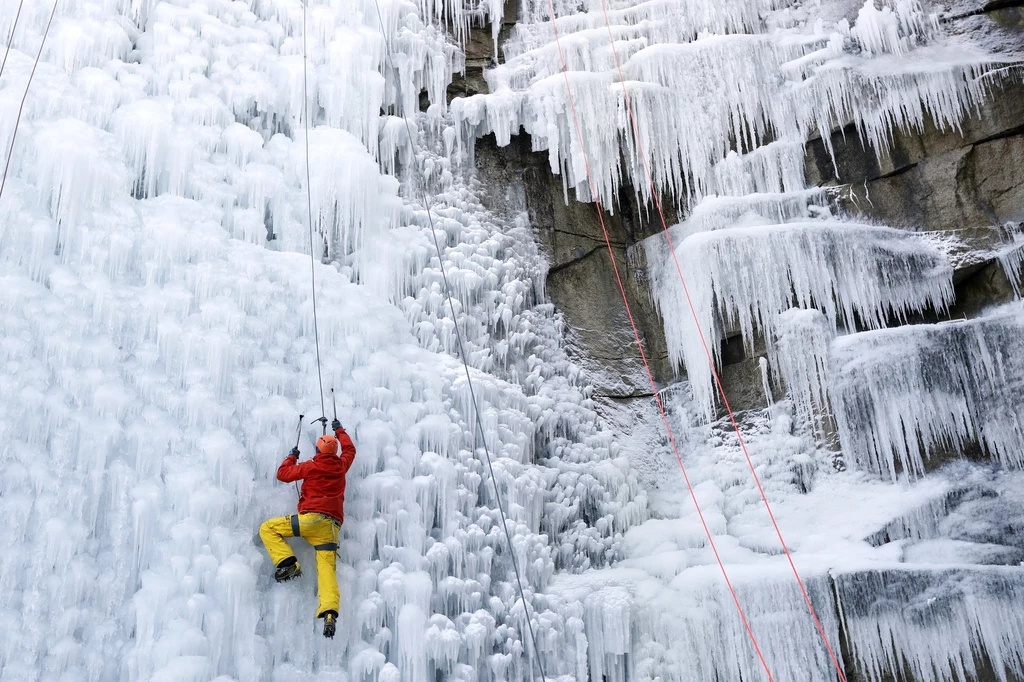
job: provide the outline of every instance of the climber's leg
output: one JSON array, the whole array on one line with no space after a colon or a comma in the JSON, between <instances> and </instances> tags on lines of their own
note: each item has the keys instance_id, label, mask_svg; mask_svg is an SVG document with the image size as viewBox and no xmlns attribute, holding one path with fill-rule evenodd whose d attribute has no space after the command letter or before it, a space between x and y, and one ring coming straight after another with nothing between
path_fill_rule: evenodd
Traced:
<instances>
[{"instance_id":1,"label":"climber's leg","mask_svg":"<svg viewBox=\"0 0 1024 682\"><path fill-rule=\"evenodd\" d=\"M323 617L325 613L332 611L337 615L340 599L340 595L336 572L336 548L317 550L316 555L318 579L318 594L319 600L318 617Z\"/></svg>"},{"instance_id":2,"label":"climber's leg","mask_svg":"<svg viewBox=\"0 0 1024 682\"><path fill-rule=\"evenodd\" d=\"M336 573L336 559L338 531L338 524L330 518L317 514L302 514L299 518L301 536L313 546L316 551L319 602L317 617L322 619L329 611L337 615L340 597Z\"/></svg>"},{"instance_id":3,"label":"climber's leg","mask_svg":"<svg viewBox=\"0 0 1024 682\"><path fill-rule=\"evenodd\" d=\"M276 568L275 577L278 581L288 580L301 574L301 568L294 555L293 551L284 538L294 536L293 516L285 516L267 520L260 526L260 536L269 555Z\"/></svg>"}]
</instances>

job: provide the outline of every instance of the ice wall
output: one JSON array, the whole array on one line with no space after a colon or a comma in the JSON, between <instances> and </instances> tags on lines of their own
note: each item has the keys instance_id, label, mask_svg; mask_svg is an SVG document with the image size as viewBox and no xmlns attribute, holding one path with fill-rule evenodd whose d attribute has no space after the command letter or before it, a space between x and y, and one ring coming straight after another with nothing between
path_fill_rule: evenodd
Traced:
<instances>
[{"instance_id":1,"label":"ice wall","mask_svg":"<svg viewBox=\"0 0 1024 682\"><path fill-rule=\"evenodd\" d=\"M302 4L296 3L62 1L26 103L0 208L0 324L4 370L0 377L0 506L12 519L11 551L0 562L0 678L110 680L304 679L421 680L441 674L457 679L525 680L534 659L526 655L525 606L517 591L461 361L455 355L454 324L463 330L482 422L539 641L553 676L571 672L581 650L575 622L542 594L554 573L605 565L621 554L621 533L646 517L646 499L561 348L560 323L537 282L543 267L525 222L490 216L450 169L442 136L427 138L444 110L444 88L461 55L426 6L381 1L382 19L394 38L396 74L386 67L375 4L312 3L307 10L308 102L303 102ZM360 449L349 482L338 572L343 591L339 635L329 642L316 631L313 571L294 584L276 586L255 532L262 519L294 511L295 489L275 483L274 471L293 439L296 415L319 416L308 228L312 228L323 383L338 390L340 416ZM47 19L41 3L26 3L0 83L0 108L16 111ZM380 172L396 159L429 186L444 268L454 286L456 315L446 308L430 226L407 183ZM388 115L417 115L421 89L434 104L415 129L423 131L417 175ZM309 104L310 183L306 184L304 105ZM320 429L307 425L299 443L306 458ZM4 115L0 142L11 141L14 117ZM16 6L4 1L0 17L9 22ZM300 561L312 567L312 551L298 547Z\"/></svg>"},{"instance_id":2,"label":"ice wall","mask_svg":"<svg viewBox=\"0 0 1024 682\"><path fill-rule=\"evenodd\" d=\"M980 48L945 37L932 5L868 0L862 3L557 3L525 2L501 64L486 74L491 93L452 101L457 147L471 157L474 138L492 133L500 147L524 133L562 179L566 200L598 201L612 213L623 189L634 191L657 235L643 243L671 357L686 373L685 398L669 399L671 426L684 434L684 460L729 573L739 576L741 600L759 623L755 628L778 678L834 679L805 611L792 610L791 584L774 581L780 549L733 434L725 434L711 372L725 338L741 336L748 358L763 344L773 371L790 393L767 417L754 410L740 417L756 469L779 513L797 563L815 591L819 614L840 611L841 619L825 626L859 639L844 663L874 680L909 673L920 679L972 679L986 656L1000 681L1019 674L1020 627L1010 610L1018 576L1006 568L1005 584L965 570L954 577L933 569L936 564L969 563L984 553L1014 557L1012 549L943 544L930 511L946 509L935 489L903 483L897 488L877 482L900 467L920 473L929 447L981 438L1000 462L1019 466L1008 445L1019 437L1013 414L982 434L988 409L1006 413L1017 382L1009 345L969 338L948 339L930 326L894 333L884 328L931 314L942 315L953 301L953 265L941 238L859 221L832 210L829 194L805 187L805 141L820 135L828 153L833 132L858 135L867 147L882 153L897 132L956 131L981 103L1004 65ZM556 578L552 591L578 602L592 679L761 679L763 675L729 603L715 590L720 584L676 466L655 454L642 456L661 517L628 533L623 563L580 579ZM825 453L807 433L810 422L827 432L831 407L839 413L842 453ZM652 193L678 208L684 222L669 228L675 247L670 251L652 204ZM918 573L899 574L902 563L930 563ZM665 435L634 418L647 429L647 444ZM1020 260L1007 251L1003 266L1013 270ZM849 405L836 407L836 390L849 395ZM911 497L918 512L900 506ZM872 516L871 528L854 518Z\"/></svg>"},{"instance_id":3,"label":"ice wall","mask_svg":"<svg viewBox=\"0 0 1024 682\"><path fill-rule=\"evenodd\" d=\"M0 467L0 504L13 529L0 569L0 679L181 680L524 681L539 658L552 679L756 679L760 672L687 502L661 499L669 518L648 520L648 495L561 346L561 319L543 295L544 265L525 215L492 215L458 167L473 134L494 129L502 140L524 127L572 188L582 182L581 151L572 140L544 3L524 2L507 64L490 75L493 94L446 107L445 91L469 25L489 18L496 38L504 5L381 1L382 22L396 53L388 62L374 4L293 1L63 0L28 97L0 207ZM830 216L824 194L802 188L802 136L849 118L877 145L893 127L922 125L925 110L949 126L985 92L983 55L921 48L936 30L913 2L865 8L854 26L825 24L784 3L646 3L612 7L613 26L659 190L696 208L679 241L763 266L757 252L815 263L813 282L799 269L764 271L770 285L756 288L723 267L706 275L703 319L709 331L776 329L783 353L793 304L821 306L825 335L861 316L871 320L946 302L948 266L928 241L883 227L843 223ZM360 447L349 485L338 572L343 591L340 635L328 643L316 631L314 577L276 586L254 532L261 520L293 510L294 490L272 479L300 412L319 417L309 257L313 260L324 383L338 389L340 416ZM730 433L688 439L699 493L774 670L783 678L830 670ZM646 196L600 16L559 1L557 8L604 198L626 181ZM784 405L750 445L770 495L791 501L784 521L830 638L839 630L823 557L843 556L800 512L823 455L795 434ZM26 3L0 83L0 149L6 149L47 15L46 3ZM1005 626L964 640L993 654L1019 649L1010 613L985 606L937 623L968 633L994 612ZM877 643L865 634L856 653L866 662L909 655L916 639ZM820 358L793 371L815 405ZM946 654L929 644L928 655L959 672L968 649ZM851 631L866 596L854 594L844 616ZM701 411L688 402L669 406L674 422ZM1 1L0 27L12 29L15 2ZM640 431L640 451L660 453L657 435ZM524 573L525 604L511 575L511 553ZM497 494L508 509L511 549L500 526ZM306 426L299 445L307 457L319 429ZM851 279L855 261L875 267L864 281ZM442 264L455 298L453 313L442 289ZM528 614L538 635L539 653L524 634ZM883 287L878 271L896 269L895 287ZM471 399L461 360L469 364L478 403ZM495 460L493 484L482 455L484 443ZM864 544L844 537L839 549L853 553ZM818 499L809 516L832 509ZM680 485L661 468L665 488Z\"/></svg>"}]
</instances>

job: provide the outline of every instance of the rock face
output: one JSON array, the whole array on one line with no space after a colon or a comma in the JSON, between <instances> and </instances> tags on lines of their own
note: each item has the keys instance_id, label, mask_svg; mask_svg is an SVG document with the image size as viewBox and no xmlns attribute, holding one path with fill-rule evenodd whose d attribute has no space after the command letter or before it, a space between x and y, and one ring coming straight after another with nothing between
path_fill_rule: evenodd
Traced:
<instances>
[{"instance_id":1,"label":"rock face","mask_svg":"<svg viewBox=\"0 0 1024 682\"><path fill-rule=\"evenodd\" d=\"M576 201L574 190L564 190L560 177L551 172L546 153L532 152L530 137L524 133L514 137L508 146L499 148L492 134L475 141L475 168L490 208L507 212L526 211L549 261L546 291L566 319L569 350L574 361L591 374L597 398L614 402L651 396L650 381L639 354L595 205ZM643 219L631 188L623 186L616 206L601 208L615 260L654 379L659 388L678 379L668 358L661 319L650 297L643 249L632 249L640 240L661 231L660 219L644 212ZM490 29L474 28L467 39L465 75L456 75L448 90L449 100L489 91L483 72L497 61ZM506 0L498 50L515 22L518 0ZM679 222L674 208L665 205L667 225Z\"/></svg>"},{"instance_id":2,"label":"rock face","mask_svg":"<svg viewBox=\"0 0 1024 682\"><path fill-rule=\"evenodd\" d=\"M868 221L941 234L960 243L954 280L956 303L942 318L977 317L984 308L1011 300L1015 294L993 252L1008 241L1006 225L1024 222L1024 83L1018 78L995 84L985 103L956 130L943 129L928 121L920 134L898 134L880 160L850 126L829 134L834 159L821 138L808 141L804 168L809 185L848 185L839 208ZM643 250L630 248L643 239L661 232L661 225L636 204L631 188L626 187L600 221L595 205L579 203L549 166L546 153L533 153L528 135L520 134L506 147L498 148L492 135L476 141L476 170L492 208L526 212L549 261L546 293L565 317L572 358L591 375L597 397L620 405L633 400L650 405L650 389L615 278L616 264L658 388L680 381L668 358L661 317L650 299ZM869 583L878 587L875 598L861 598L864 613L846 613L842 643L849 681L895 681L895 677L874 675L858 666L854 648L859 620L870 631L889 609L904 610L912 597L933 605L933 592L944 593L946 600L933 608L960 612L966 608L949 587L965 580L961 575L949 576L940 589L918 596L906 586L919 583L929 590L933 576L916 582L898 571L888 575L854 572L841 577L848 591ZM766 401L758 358L765 354L762 342L748 356L737 335L723 340L721 378L734 411L763 408ZM1019 33L1024 21L1020 4L1001 1L950 14L945 21L965 33ZM1015 550L986 563L1014 565L1021 558L1024 546L1005 537L973 537L967 531L950 536L965 544L999 543ZM970 679L979 682L1022 679L1009 672L994 669L991 661L979 659ZM982 505L989 497L978 495L981 500L962 515L1017 519L1018 511L994 511ZM929 469L971 453L937 453ZM908 682L929 678L908 669L898 679ZM902 539L887 532L868 542L889 543ZM909 323L937 321L938 315L924 316ZM666 219L671 226L681 218L674 210ZM773 386L774 398L781 398L781 388ZM617 410L620 422L630 410ZM603 229L612 244L610 255Z\"/></svg>"},{"instance_id":3,"label":"rock face","mask_svg":"<svg viewBox=\"0 0 1024 682\"><path fill-rule=\"evenodd\" d=\"M490 26L482 28L472 28L467 36L464 47L465 59L464 72L455 74L447 90L448 100L457 97L465 97L488 92L488 86L484 76L484 71L496 63L495 45ZM499 30L498 41L499 49L508 37L515 23L519 4L518 0L504 0L502 24Z\"/></svg>"},{"instance_id":4,"label":"rock face","mask_svg":"<svg viewBox=\"0 0 1024 682\"><path fill-rule=\"evenodd\" d=\"M1007 242L1007 226L1018 230L1024 215L1024 80L1014 78L998 85L981 109L965 121L961 130L941 130L929 119L922 134L898 134L891 142L891 148L880 157L864 145L851 127L831 133L831 142L835 156L835 164L820 137L809 142L805 167L809 183L820 185L849 184L850 190L842 202L845 210L863 217L899 227L943 233L962 242L955 275L956 303L949 311L948 319L976 317L985 307L1013 300L1013 289L992 252ZM1021 13L1018 6L997 13Z\"/></svg>"},{"instance_id":5,"label":"rock face","mask_svg":"<svg viewBox=\"0 0 1024 682\"><path fill-rule=\"evenodd\" d=\"M673 379L660 319L649 296L642 249L630 250L631 245L661 229L660 221L640 220L632 192L625 187L613 211L601 210L613 254L609 254L595 204L578 202L570 189L567 200L559 177L551 173L546 154L531 152L529 136L521 133L507 147L497 148L493 135L482 138L476 142L476 171L493 205L508 211L526 211L549 260L546 291L567 321L570 346L574 361L591 373L598 397L614 400L651 396L650 383L636 348L636 342L612 264L613 255L655 380L660 386ZM676 221L674 213L665 220Z\"/></svg>"},{"instance_id":6,"label":"rock face","mask_svg":"<svg viewBox=\"0 0 1024 682\"><path fill-rule=\"evenodd\" d=\"M847 207L891 225L934 231L951 231L1000 225L1024 219L1024 104L1024 83L1015 79L996 89L983 109L966 121L961 131L940 130L929 120L922 135L897 135L880 160L874 150L865 147L851 126L831 134L835 166L820 137L809 144L806 168L809 183L820 185L848 184L852 187Z\"/></svg>"},{"instance_id":7,"label":"rock face","mask_svg":"<svg viewBox=\"0 0 1024 682\"><path fill-rule=\"evenodd\" d=\"M849 185L841 208L865 219L897 226L945 233L963 243L956 274L957 301L945 318L973 317L986 307L1013 299L1013 289L991 251L1008 240L1004 225L1024 221L1024 112L1024 83L1013 79L997 89L981 109L964 122L961 131L942 130L929 121L922 134L900 134L881 159L851 129L837 130L830 136L835 163L820 138L809 141L805 165L809 185ZM577 203L570 189L567 202L560 178L551 173L546 154L531 152L529 137L521 133L508 147L497 148L492 135L476 141L476 170L492 201L508 209L525 210L549 259L547 293L564 314L575 359L592 374L598 396L618 400L650 396L650 386L641 363L594 204ZM660 315L649 298L643 250L629 247L661 230L658 218L639 220L640 211L629 188L623 188L618 205L603 214L619 270L658 388L679 379L667 356ZM757 356L747 357L737 336L723 340L721 377L734 410L762 408L766 403ZM666 219L672 225L679 217L672 209Z\"/></svg>"}]
</instances>

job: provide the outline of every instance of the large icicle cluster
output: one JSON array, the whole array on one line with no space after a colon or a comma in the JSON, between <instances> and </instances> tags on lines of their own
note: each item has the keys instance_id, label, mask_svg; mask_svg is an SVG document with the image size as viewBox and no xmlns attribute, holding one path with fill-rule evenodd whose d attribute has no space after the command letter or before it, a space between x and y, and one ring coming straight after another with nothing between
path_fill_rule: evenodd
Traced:
<instances>
[{"instance_id":1,"label":"large icicle cluster","mask_svg":"<svg viewBox=\"0 0 1024 682\"><path fill-rule=\"evenodd\" d=\"M718 340L734 329L740 334L746 347L752 350L756 331L773 339L781 314L794 306L820 309L832 330L839 326L852 329L859 323L874 328L883 327L889 316L901 317L926 309L943 309L952 299L952 268L942 252L917 235L886 228L825 220L766 224L698 232L684 239L673 256L664 257L655 267L657 275L653 287L664 318L666 339L674 362L684 364L696 399L709 420L713 417L716 395L706 348L710 348L715 362L720 361ZM683 293L680 273L687 283L688 297Z\"/></svg>"},{"instance_id":2,"label":"large icicle cluster","mask_svg":"<svg viewBox=\"0 0 1024 682\"><path fill-rule=\"evenodd\" d=\"M547 150L551 169L583 200L597 200L612 210L621 185L628 184L643 201L650 202L649 167L658 195L694 210L684 226L673 231L676 254L667 253L662 236L649 238L648 255L655 297L665 321L670 354L685 369L706 417L714 415L715 394L701 332L716 361L720 336L739 332L750 350L755 332L772 341L776 316L793 306L822 308L830 325L880 327L886 318L930 308L942 309L951 299L950 268L941 253L923 238L876 226L829 222L806 223L806 218L827 216L821 194L805 192L803 173L804 141L818 133L830 150L830 131L851 123L870 147L881 151L894 131L921 130L928 119L941 129L956 129L986 94L994 61L979 51L942 40L937 21L919 2L867 2L855 16L827 23L785 3L618 3L608 11L611 39L603 11L564 15L566 8L556 9L561 51L555 43L551 17L542 2L526 8L506 48L507 62L487 72L491 93L453 101L459 144L471 146L474 137L492 132L501 146L521 131L530 134L534 150ZM567 78L584 138L577 137L567 93ZM616 57L636 121L630 120ZM594 197L585 174L588 165L594 176ZM690 302L683 293L680 273L691 290ZM815 272L803 274L808 261Z\"/></svg>"},{"instance_id":3,"label":"large icicle cluster","mask_svg":"<svg viewBox=\"0 0 1024 682\"><path fill-rule=\"evenodd\" d=\"M1024 675L1024 659L1020 647L1024 634L1024 628L1015 608L1024 586L1020 570L1012 567L988 567L974 569L904 570L840 573L834 578L843 623L853 642L852 654L871 679L884 679L883 675L905 670L916 679L933 679L944 681L981 679L982 664L989 663L995 680L1006 682Z\"/></svg>"},{"instance_id":4,"label":"large icicle cluster","mask_svg":"<svg viewBox=\"0 0 1024 682\"><path fill-rule=\"evenodd\" d=\"M589 647L591 673L611 682L660 679L673 682L695 682L712 679L758 679L766 676L716 566L706 566L688 569L666 585L640 570L628 569L611 572L600 580L564 580L552 589L571 601L582 603L581 615ZM795 583L776 567L761 568L759 575L751 571L737 571L737 596L746 607L746 614L773 675L781 679L832 679L834 669ZM824 617L823 626L833 639L839 635L834 603L827 578L821 576L808 583L810 596Z\"/></svg>"},{"instance_id":5,"label":"large icicle cluster","mask_svg":"<svg viewBox=\"0 0 1024 682\"><path fill-rule=\"evenodd\" d=\"M933 237L833 216L827 193L805 188L805 141L819 135L827 153L839 129L881 153L898 131L957 130L1001 75L997 61L981 51L946 39L931 8L912 0L868 0L862 4L762 2L615 2L601 5L560 2L524 2L501 65L485 73L491 93L452 101L455 148L471 159L475 137L492 133L500 147L524 132L574 197L613 210L626 184L652 212L652 191L682 209L685 221L670 228L674 253L660 233L643 244L671 358L686 369L687 389L666 395L672 426L715 422L717 397L709 363L718 363L721 340L740 335L749 356L764 342L768 359L794 399L775 406L770 418L745 414L747 450L762 481L834 645L840 632L855 639L844 662L874 680L909 673L923 679L971 679L986 657L1001 681L1020 672L1021 621L1010 612L1020 578L1011 568L987 573L958 567L991 556L1017 556L1004 536L993 546L935 537L952 485L928 482L895 490L858 470L821 484L820 475L833 454L816 448L803 427L835 407L837 392L850 396L850 407L836 408L844 454L872 474L920 470L931 445L960 446L977 437L1003 462L1018 463L1008 443L1020 435L1013 403L1018 402L1010 332L980 332L1000 323L1000 314L951 335L944 326L895 333L882 328L934 311L941 314L953 301L953 267L942 242ZM666 463L655 453L638 456L655 492L652 502L663 515L627 532L621 565L578 577L557 576L550 590L573 604L587 642L589 678L612 680L757 679L763 675L731 604L674 460ZM693 428L678 440L695 494L776 678L833 679L832 667L792 582L777 540L734 434L713 423L705 444ZM632 416L645 445L665 436L661 429ZM917 562L957 564L945 573L903 569ZM625 85L636 120L637 142L623 92ZM1007 252L1003 265L1013 269L1019 261ZM1007 411L996 430L990 416Z\"/></svg>"},{"instance_id":6,"label":"large icicle cluster","mask_svg":"<svg viewBox=\"0 0 1024 682\"><path fill-rule=\"evenodd\" d=\"M879 149L892 130L923 126L926 111L941 127L955 127L965 111L977 106L989 86L978 76L989 68L984 55L960 48L926 46L938 26L917 2L900 2L878 8L869 0L852 26L845 19L829 27L809 21L805 9L770 14L780 3L727 2L710 4L688 0L682 3L622 3L608 14L647 160L659 192L685 203L712 190L713 167L735 147L747 152L772 139L800 143L813 131L827 131L852 121L869 142ZM532 136L534 150L548 150L551 168L584 200L598 199L611 208L623 180L648 201L650 192L627 112L602 12L558 17L563 55L598 195L592 198L584 170L583 151L576 135L546 4L539 2L536 11L527 9L505 51L508 61L487 73L491 93L453 101L453 112L462 122L460 140L469 145L475 136L493 132L502 146L521 129Z\"/></svg>"},{"instance_id":7,"label":"large icicle cluster","mask_svg":"<svg viewBox=\"0 0 1024 682\"><path fill-rule=\"evenodd\" d=\"M806 223L806 218L824 216L822 195L804 191L803 144L809 135L852 122L869 145L880 150L894 130L921 129L928 116L941 128L954 128L985 94L988 79L976 77L993 66L983 54L941 42L935 20L915 1L877 5L868 0L855 18L828 24L812 21L804 9L744 3L621 4L608 13L616 55L601 11L557 17L562 52L586 150L575 132L550 17L544 7L526 8L505 51L507 62L487 72L491 93L453 101L459 145L471 145L476 136L493 131L500 146L522 131L530 135L535 150L548 150L550 166L579 197L613 207L621 184L629 184L644 201L651 198L645 168L650 167L658 193L687 206L713 192L674 233L675 254L667 253L664 237L649 238L648 255L656 301L665 319L671 357L685 368L706 417L714 415L715 393L701 334L717 360L719 337L738 331L750 349L756 332L771 340L776 316L794 305L822 307L830 325L879 327L887 316L946 306L951 296L950 269L941 253L921 238L880 227L832 222ZM641 159L614 56L618 55L646 160ZM589 164L598 196L592 197L584 170ZM680 273L692 291L689 303L680 283ZM818 270L804 275L805 261L818 263Z\"/></svg>"},{"instance_id":8,"label":"large icicle cluster","mask_svg":"<svg viewBox=\"0 0 1024 682\"><path fill-rule=\"evenodd\" d=\"M817 422L820 427L820 416L827 411L828 402L827 391L829 369L827 364L829 345L834 335L834 330L830 328L827 317L817 310L793 308L779 315L773 355L773 362L777 375L784 377L798 415L807 422Z\"/></svg>"},{"instance_id":9,"label":"large icicle cluster","mask_svg":"<svg viewBox=\"0 0 1024 682\"><path fill-rule=\"evenodd\" d=\"M922 474L925 458L944 446L961 451L967 443L978 442L998 461L1016 467L1024 465L1019 444L1024 436L1024 386L1018 361L1024 321L1024 304L1014 303L978 319L930 325L918 325L841 337L834 342L831 354L831 394L842 441L850 456L859 459L866 468L895 476L898 469L913 475Z\"/></svg>"},{"instance_id":10,"label":"large icicle cluster","mask_svg":"<svg viewBox=\"0 0 1024 682\"><path fill-rule=\"evenodd\" d=\"M541 648L552 674L572 673L587 644L570 610L542 594L557 568L577 572L621 557L621 533L646 517L645 497L608 431L602 429L560 344L560 321L536 283L543 272L527 224L507 231L451 173L449 159L427 151L415 162L438 194L433 210L445 268L457 296L454 319L447 308L424 207L405 203L400 181L377 170L409 159L403 121L379 114L414 115L423 89L433 104L415 129L432 130L443 112L445 86L461 57L423 5L380 2L396 53L396 74L386 68L374 2L308 6L310 197L315 245L316 300L324 385L337 389L339 414L359 447L349 482L339 564L343 623L333 643L314 633L315 581L311 570L297 585L275 586L254 530L264 518L294 511L295 492L274 482L274 471L293 438L296 414L319 415L307 221L302 65L302 4L287 2L77 0L61 5L30 92L0 207L0 359L6 369L0 377L0 505L16 529L0 567L0 676L4 679L303 679L408 680L435 678L524 681L529 674L524 614L481 445L488 446ZM48 14L40 3L27 3L0 84L0 108L15 113ZM463 329L484 435L477 439L473 404L454 340L454 324ZM306 427L299 442L305 459L319 430ZM457 23L466 18L446 4L431 5ZM5 115L0 142L10 142L14 117ZM312 551L297 545L300 561L312 567Z\"/></svg>"}]
</instances>

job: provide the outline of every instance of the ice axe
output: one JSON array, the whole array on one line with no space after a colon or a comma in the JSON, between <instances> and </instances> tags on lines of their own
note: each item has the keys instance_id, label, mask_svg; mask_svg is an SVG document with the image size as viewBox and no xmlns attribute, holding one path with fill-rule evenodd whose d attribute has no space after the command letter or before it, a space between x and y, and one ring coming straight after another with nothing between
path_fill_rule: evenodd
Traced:
<instances>
[{"instance_id":1,"label":"ice axe","mask_svg":"<svg viewBox=\"0 0 1024 682\"><path fill-rule=\"evenodd\" d=\"M332 386L331 390L332 402L333 414L333 418L336 422L337 420L336 396Z\"/></svg>"},{"instance_id":2,"label":"ice axe","mask_svg":"<svg viewBox=\"0 0 1024 682\"><path fill-rule=\"evenodd\" d=\"M295 446L293 447L298 448L299 443L301 438L301 433L302 423L304 416L303 414L300 414L298 418L297 432Z\"/></svg>"}]
</instances>

